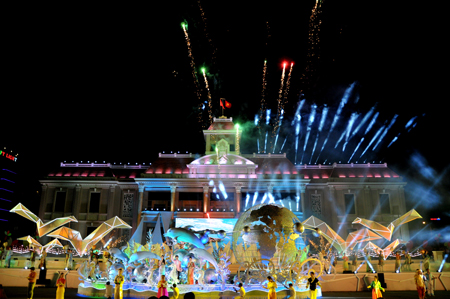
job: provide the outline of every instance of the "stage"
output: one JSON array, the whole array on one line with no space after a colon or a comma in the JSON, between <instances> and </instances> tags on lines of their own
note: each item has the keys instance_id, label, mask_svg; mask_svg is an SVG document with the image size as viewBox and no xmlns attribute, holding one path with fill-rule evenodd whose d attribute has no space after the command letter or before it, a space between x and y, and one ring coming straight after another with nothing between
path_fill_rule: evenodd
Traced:
<instances>
[{"instance_id":1,"label":"stage","mask_svg":"<svg viewBox=\"0 0 450 299\"><path fill-rule=\"evenodd\" d=\"M184 298L184 294L191 292L195 293L195 298L214 299L232 299L238 295L240 295L233 290L233 288L239 289L236 285L227 284L225 286L225 290L221 292L221 285L217 284L208 284L206 285L178 285L180 292L179 299ZM157 295L157 288L150 288L144 284L138 284L134 283L132 287L130 284L125 283L123 286L123 297L142 298L147 298ZM104 296L105 291L104 284L85 282L78 285L78 294L93 297L99 297ZM264 289L259 285L250 285L246 287L246 298L259 299L266 299L268 295L268 291ZM296 298L300 299L309 298L309 290L306 289L306 283L301 288L296 290ZM289 292L286 288L282 287L277 289L277 298L285 298L289 296ZM320 288L318 288L317 294L318 298L322 296L322 292ZM169 296L173 296L171 290L169 287Z\"/></svg>"}]
</instances>

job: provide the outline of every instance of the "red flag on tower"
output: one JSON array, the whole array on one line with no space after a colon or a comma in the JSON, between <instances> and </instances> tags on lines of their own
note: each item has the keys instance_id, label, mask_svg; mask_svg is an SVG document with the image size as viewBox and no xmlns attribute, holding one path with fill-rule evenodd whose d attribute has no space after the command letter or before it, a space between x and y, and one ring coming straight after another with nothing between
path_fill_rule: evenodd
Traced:
<instances>
[{"instance_id":1,"label":"red flag on tower","mask_svg":"<svg viewBox=\"0 0 450 299\"><path fill-rule=\"evenodd\" d=\"M220 98L220 106L225 109L226 108L231 108L231 103L225 100L225 98Z\"/></svg>"}]
</instances>

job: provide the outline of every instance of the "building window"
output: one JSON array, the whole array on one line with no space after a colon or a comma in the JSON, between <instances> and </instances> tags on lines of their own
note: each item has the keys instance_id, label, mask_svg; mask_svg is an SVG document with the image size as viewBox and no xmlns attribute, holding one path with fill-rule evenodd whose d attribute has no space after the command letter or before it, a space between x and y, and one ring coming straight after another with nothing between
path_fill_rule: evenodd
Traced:
<instances>
[{"instance_id":1,"label":"building window","mask_svg":"<svg viewBox=\"0 0 450 299\"><path fill-rule=\"evenodd\" d=\"M380 212L382 214L391 214L390 204L389 195L390 194L379 194L379 198Z\"/></svg>"},{"instance_id":2,"label":"building window","mask_svg":"<svg viewBox=\"0 0 450 299\"><path fill-rule=\"evenodd\" d=\"M94 231L96 231L94 230L98 228L97 227L89 226L87 227L86 236L88 236Z\"/></svg>"},{"instance_id":3,"label":"building window","mask_svg":"<svg viewBox=\"0 0 450 299\"><path fill-rule=\"evenodd\" d=\"M355 198L354 194L344 194L344 197L346 214L356 214L355 203Z\"/></svg>"},{"instance_id":4,"label":"building window","mask_svg":"<svg viewBox=\"0 0 450 299\"><path fill-rule=\"evenodd\" d=\"M148 196L147 209L152 210L159 210L164 211L164 208L167 212L168 211L170 210L171 192L169 191L152 191L148 193Z\"/></svg>"},{"instance_id":5,"label":"building window","mask_svg":"<svg viewBox=\"0 0 450 299\"><path fill-rule=\"evenodd\" d=\"M91 192L90 194L89 209L89 213L99 213L100 205L100 192Z\"/></svg>"},{"instance_id":6,"label":"building window","mask_svg":"<svg viewBox=\"0 0 450 299\"><path fill-rule=\"evenodd\" d=\"M63 213L65 208L66 194L66 192L64 191L57 191L55 196L54 211L59 213L59 212Z\"/></svg>"},{"instance_id":7,"label":"building window","mask_svg":"<svg viewBox=\"0 0 450 299\"><path fill-rule=\"evenodd\" d=\"M122 217L132 217L133 215L133 208L134 194L132 193L124 193L123 196L123 202L122 213Z\"/></svg>"},{"instance_id":8,"label":"building window","mask_svg":"<svg viewBox=\"0 0 450 299\"><path fill-rule=\"evenodd\" d=\"M227 193L223 194L222 192L218 191L219 192L214 192L210 193L210 201L234 201L234 192Z\"/></svg>"},{"instance_id":9,"label":"building window","mask_svg":"<svg viewBox=\"0 0 450 299\"><path fill-rule=\"evenodd\" d=\"M317 215L321 215L322 213L321 196L321 194L311 194L311 210L313 214Z\"/></svg>"}]
</instances>

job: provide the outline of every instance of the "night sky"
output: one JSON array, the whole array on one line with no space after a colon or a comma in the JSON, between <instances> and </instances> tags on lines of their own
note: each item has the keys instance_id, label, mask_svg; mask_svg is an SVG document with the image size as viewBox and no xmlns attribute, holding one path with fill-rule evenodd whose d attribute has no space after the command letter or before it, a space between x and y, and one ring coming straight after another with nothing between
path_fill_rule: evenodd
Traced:
<instances>
[{"instance_id":1,"label":"night sky","mask_svg":"<svg viewBox=\"0 0 450 299\"><path fill-rule=\"evenodd\" d=\"M261 102L263 61L268 60L266 103L275 112L283 61L294 62L289 95L285 108L285 123L280 134L288 139L285 150L291 159L294 154L294 128L291 124L299 99L299 91L304 88L299 77L305 72L308 50L308 23L315 1L259 1L254 4L243 4L238 1L201 1L187 0L139 6L129 5L105 6L15 7L8 13L3 42L3 84L4 94L0 108L2 128L0 143L19 152L19 159L34 189L38 187L37 181L62 161L152 162L162 150L201 153L204 149L201 126L197 118L199 101L196 96L185 37L180 24L186 22L201 86L204 90L204 82L199 67L207 67L215 116L220 116L218 98L226 98L233 106L224 113L245 126L241 150L248 153L256 152L256 137L253 121ZM415 197L408 199L411 209L419 201L423 213L433 214L435 209L449 206L449 181L444 174L449 170L448 150L446 146L448 123L445 119L447 93L442 93L444 81L440 19L435 8L426 3L392 2L388 5L373 1L338 1L324 0L322 6L319 47L320 63L314 65L318 75L309 85L302 117L306 121L312 104L316 104L320 113L325 103L330 109L327 124L329 126L346 88L356 81L355 89L329 142L330 149L345 128L352 112L360 113L359 120L377 103L376 110L380 114L371 136L386 122L399 115L378 151L369 153L368 162L386 162L410 183L408 187ZM328 162L346 162L350 154L327 150L322 156ZM405 124L416 115L417 125L408 134L404 128ZM309 152L316 135L318 112L308 144ZM347 147L354 149L362 135L358 134ZM399 139L388 149L387 144L399 133ZM205 89L201 100L207 100Z\"/></svg>"}]
</instances>

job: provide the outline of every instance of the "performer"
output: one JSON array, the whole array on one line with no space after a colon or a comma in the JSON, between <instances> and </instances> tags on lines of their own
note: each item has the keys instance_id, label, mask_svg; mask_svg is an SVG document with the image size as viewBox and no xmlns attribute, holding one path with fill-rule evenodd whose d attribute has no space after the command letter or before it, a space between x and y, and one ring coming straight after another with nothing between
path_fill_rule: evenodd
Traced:
<instances>
[{"instance_id":1,"label":"performer","mask_svg":"<svg viewBox=\"0 0 450 299\"><path fill-rule=\"evenodd\" d=\"M10 268L10 263L12 255L12 251L11 246L8 246L6 250L5 264L5 268Z\"/></svg>"},{"instance_id":2,"label":"performer","mask_svg":"<svg viewBox=\"0 0 450 299\"><path fill-rule=\"evenodd\" d=\"M430 261L430 255L429 255L425 252L426 253L422 256L424 256L423 265L423 269L428 269L430 265L429 263Z\"/></svg>"},{"instance_id":3,"label":"performer","mask_svg":"<svg viewBox=\"0 0 450 299\"><path fill-rule=\"evenodd\" d=\"M427 293L430 296L434 296L434 291L435 285L434 280L436 279L430 271L429 267L428 269L426 269L425 279L426 279L425 281Z\"/></svg>"},{"instance_id":4,"label":"performer","mask_svg":"<svg viewBox=\"0 0 450 299\"><path fill-rule=\"evenodd\" d=\"M384 272L384 254L382 250L379 251L378 262L378 272L380 273Z\"/></svg>"},{"instance_id":5,"label":"performer","mask_svg":"<svg viewBox=\"0 0 450 299\"><path fill-rule=\"evenodd\" d=\"M286 298L290 298L295 299L296 297L296 292L295 288L294 288L292 283L289 283L289 287L288 289L290 292L289 296Z\"/></svg>"},{"instance_id":6,"label":"performer","mask_svg":"<svg viewBox=\"0 0 450 299\"><path fill-rule=\"evenodd\" d=\"M64 273L60 273L59 277L56 283L57 288L56 295L56 299L64 299L65 287L66 282L65 275Z\"/></svg>"},{"instance_id":7,"label":"performer","mask_svg":"<svg viewBox=\"0 0 450 299\"><path fill-rule=\"evenodd\" d=\"M161 260L159 262L159 275L160 277L165 276L165 270L166 262L164 256L165 255L161 255Z\"/></svg>"},{"instance_id":8,"label":"performer","mask_svg":"<svg viewBox=\"0 0 450 299\"><path fill-rule=\"evenodd\" d=\"M170 288L173 290L173 296L170 298L174 299L178 299L179 295L179 289L178 289L176 284L172 284L174 285Z\"/></svg>"},{"instance_id":9,"label":"performer","mask_svg":"<svg viewBox=\"0 0 450 299\"><path fill-rule=\"evenodd\" d=\"M343 259L343 269L344 271L348 271L349 269L348 258L344 252Z\"/></svg>"},{"instance_id":10,"label":"performer","mask_svg":"<svg viewBox=\"0 0 450 299\"><path fill-rule=\"evenodd\" d=\"M234 297L234 299L244 299L246 292L244 288L243 289L243 284L241 283L239 283L239 290L238 290L234 288L235 292L240 294L239 295L239 296Z\"/></svg>"},{"instance_id":11,"label":"performer","mask_svg":"<svg viewBox=\"0 0 450 299\"><path fill-rule=\"evenodd\" d=\"M36 283L36 272L34 271L35 269L36 268L32 267L31 266L29 276L27 277L28 281L27 296L28 299L32 299L33 295L34 288Z\"/></svg>"},{"instance_id":12,"label":"performer","mask_svg":"<svg viewBox=\"0 0 450 299\"><path fill-rule=\"evenodd\" d=\"M41 247L41 251L40 266L39 264L40 269L44 268L45 270L46 266L46 261L47 253L44 248L43 250Z\"/></svg>"},{"instance_id":13,"label":"performer","mask_svg":"<svg viewBox=\"0 0 450 299\"><path fill-rule=\"evenodd\" d=\"M73 254L71 249L68 249L66 256L66 263L65 268L69 269L67 270L72 270L73 258Z\"/></svg>"},{"instance_id":14,"label":"performer","mask_svg":"<svg viewBox=\"0 0 450 299\"><path fill-rule=\"evenodd\" d=\"M307 283L306 288L310 287L310 299L316 299L317 295L317 292L316 285L322 286L321 285L319 281L315 276L315 274L312 270L310 273L310 278L308 278L308 282Z\"/></svg>"},{"instance_id":15,"label":"performer","mask_svg":"<svg viewBox=\"0 0 450 299\"><path fill-rule=\"evenodd\" d=\"M376 275L375 274L373 282L366 288L372 288L372 299L382 298L382 294L381 291L385 292L384 288L381 287L381 283L378 280L378 276Z\"/></svg>"},{"instance_id":16,"label":"performer","mask_svg":"<svg viewBox=\"0 0 450 299\"><path fill-rule=\"evenodd\" d=\"M187 278L188 282L186 283L190 284L194 284L194 276L195 264L192 257L189 257L189 262L187 266L188 268Z\"/></svg>"},{"instance_id":17,"label":"performer","mask_svg":"<svg viewBox=\"0 0 450 299\"><path fill-rule=\"evenodd\" d=\"M415 282L418 293L419 299L424 299L425 297L425 289L424 278L420 269L417 269L416 273L414 277Z\"/></svg>"},{"instance_id":18,"label":"performer","mask_svg":"<svg viewBox=\"0 0 450 299\"><path fill-rule=\"evenodd\" d=\"M115 299L123 299L123 284L125 280L125 279L122 273L123 273L123 269L119 267L118 272L118 273L114 280L115 285L114 296Z\"/></svg>"},{"instance_id":19,"label":"performer","mask_svg":"<svg viewBox=\"0 0 450 299\"><path fill-rule=\"evenodd\" d=\"M268 299L275 299L277 298L276 293L277 284L276 283L272 278L273 277L269 276L266 278L268 279L268 283L267 286L264 286L262 287L269 290L268 295Z\"/></svg>"},{"instance_id":20,"label":"performer","mask_svg":"<svg viewBox=\"0 0 450 299\"><path fill-rule=\"evenodd\" d=\"M399 252L396 252L395 259L396 257L395 263L395 267L394 272L396 272L398 270L400 273L401 256Z\"/></svg>"},{"instance_id":21,"label":"performer","mask_svg":"<svg viewBox=\"0 0 450 299\"><path fill-rule=\"evenodd\" d=\"M353 256L352 254L352 271L355 272L357 267L357 252L354 252Z\"/></svg>"},{"instance_id":22,"label":"performer","mask_svg":"<svg viewBox=\"0 0 450 299\"><path fill-rule=\"evenodd\" d=\"M172 258L172 259L175 266L174 268L176 271L177 275L177 279L180 280L180 276L182 271L181 265L181 261L179 260L179 256L177 255L176 254L174 258Z\"/></svg>"},{"instance_id":23,"label":"performer","mask_svg":"<svg viewBox=\"0 0 450 299\"><path fill-rule=\"evenodd\" d=\"M30 267L30 268L35 266L36 251L35 251L34 247L30 247L30 261L28 267Z\"/></svg>"},{"instance_id":24,"label":"performer","mask_svg":"<svg viewBox=\"0 0 450 299\"><path fill-rule=\"evenodd\" d=\"M161 280L159 281L157 286L158 288L157 298L159 298L163 296L167 296L168 298L167 281L165 279L165 275L161 275Z\"/></svg>"},{"instance_id":25,"label":"performer","mask_svg":"<svg viewBox=\"0 0 450 299\"><path fill-rule=\"evenodd\" d=\"M107 281L105 287L105 296L107 299L111 299L113 295L112 286L110 283L110 281Z\"/></svg>"},{"instance_id":26,"label":"performer","mask_svg":"<svg viewBox=\"0 0 450 299\"><path fill-rule=\"evenodd\" d=\"M364 253L367 258L366 265L366 272L372 272L372 270L370 266L371 264L371 257L370 253L366 250L365 249Z\"/></svg>"},{"instance_id":27,"label":"performer","mask_svg":"<svg viewBox=\"0 0 450 299\"><path fill-rule=\"evenodd\" d=\"M65 261L64 265L65 263L65 268L68 268L69 252L70 249L67 248L65 251Z\"/></svg>"},{"instance_id":28,"label":"performer","mask_svg":"<svg viewBox=\"0 0 450 299\"><path fill-rule=\"evenodd\" d=\"M405 261L405 270L407 271L411 271L411 263L412 263L411 259L411 255L408 251L406 254Z\"/></svg>"}]
</instances>

